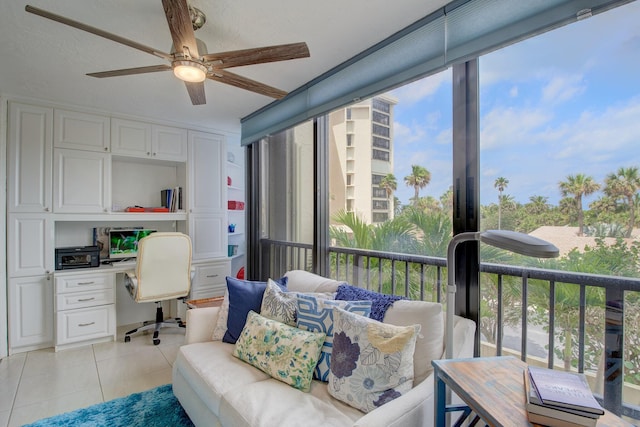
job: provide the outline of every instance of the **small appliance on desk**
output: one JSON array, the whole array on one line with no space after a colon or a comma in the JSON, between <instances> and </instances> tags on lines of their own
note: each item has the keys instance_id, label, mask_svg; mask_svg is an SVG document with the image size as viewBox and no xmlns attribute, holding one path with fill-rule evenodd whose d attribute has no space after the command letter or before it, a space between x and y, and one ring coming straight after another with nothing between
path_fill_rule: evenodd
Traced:
<instances>
[{"instance_id":1,"label":"small appliance on desk","mask_svg":"<svg viewBox=\"0 0 640 427\"><path fill-rule=\"evenodd\" d=\"M55 269L58 270L85 268L94 268L98 267L100 263L99 250L98 246L77 246L75 247L64 247L55 249Z\"/></svg>"}]
</instances>

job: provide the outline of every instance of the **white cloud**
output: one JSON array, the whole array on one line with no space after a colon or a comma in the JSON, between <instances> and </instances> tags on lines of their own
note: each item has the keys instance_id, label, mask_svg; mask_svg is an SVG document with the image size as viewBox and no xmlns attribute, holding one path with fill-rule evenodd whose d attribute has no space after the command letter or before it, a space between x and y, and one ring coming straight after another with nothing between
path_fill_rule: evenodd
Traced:
<instances>
[{"instance_id":1,"label":"white cloud","mask_svg":"<svg viewBox=\"0 0 640 427\"><path fill-rule=\"evenodd\" d=\"M560 76L557 75L552 77L550 81L542 88L542 102L548 104L556 104L567 101L584 92L586 88L582 75Z\"/></svg>"},{"instance_id":2,"label":"white cloud","mask_svg":"<svg viewBox=\"0 0 640 427\"><path fill-rule=\"evenodd\" d=\"M390 92L390 94L398 99L399 103L403 103L405 105L410 105L418 102L435 94L437 91L443 84L451 82L451 73L448 69L444 71L403 86Z\"/></svg>"},{"instance_id":3,"label":"white cloud","mask_svg":"<svg viewBox=\"0 0 640 427\"><path fill-rule=\"evenodd\" d=\"M513 98L514 98L518 97L518 93L519 91L517 86L513 86L510 90L509 92L509 96Z\"/></svg>"},{"instance_id":4,"label":"white cloud","mask_svg":"<svg viewBox=\"0 0 640 427\"><path fill-rule=\"evenodd\" d=\"M542 126L548 123L552 118L551 114L540 109L514 108L497 108L490 111L481 118L481 126L482 126L480 138L481 150L487 150L515 144L531 143L535 141L535 132L540 130Z\"/></svg>"}]
</instances>

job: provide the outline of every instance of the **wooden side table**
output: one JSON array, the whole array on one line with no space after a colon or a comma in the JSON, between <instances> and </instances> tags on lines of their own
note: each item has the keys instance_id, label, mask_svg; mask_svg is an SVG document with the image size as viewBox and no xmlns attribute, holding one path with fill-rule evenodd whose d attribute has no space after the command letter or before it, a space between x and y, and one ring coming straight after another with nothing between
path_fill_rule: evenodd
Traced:
<instances>
[{"instance_id":1,"label":"wooden side table","mask_svg":"<svg viewBox=\"0 0 640 427\"><path fill-rule=\"evenodd\" d=\"M490 426L530 426L535 424L529 423L525 406L526 399L523 382L523 372L527 365L515 357L508 356L504 357L494 357L463 359L437 360L432 361L435 377L435 427L445 427L446 412L452 412L466 410L466 414L472 411L480 417L484 423ZM634 426L606 410L604 415L598 418L597 427L631 427ZM448 407L446 403L446 385L464 402L466 406L455 405Z\"/></svg>"},{"instance_id":2,"label":"wooden side table","mask_svg":"<svg viewBox=\"0 0 640 427\"><path fill-rule=\"evenodd\" d=\"M207 298L191 300L186 301L187 307L190 308L214 307L221 306L224 298L222 295L218 297Z\"/></svg>"}]
</instances>

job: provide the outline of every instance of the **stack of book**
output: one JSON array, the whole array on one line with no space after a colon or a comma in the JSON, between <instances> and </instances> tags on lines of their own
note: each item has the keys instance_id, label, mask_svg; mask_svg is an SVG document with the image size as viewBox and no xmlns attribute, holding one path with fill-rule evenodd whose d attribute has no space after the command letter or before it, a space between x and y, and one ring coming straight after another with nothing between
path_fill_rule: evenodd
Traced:
<instances>
[{"instance_id":1,"label":"stack of book","mask_svg":"<svg viewBox=\"0 0 640 427\"><path fill-rule=\"evenodd\" d=\"M177 187L161 190L161 206L168 208L170 212L177 212L183 210L182 203L182 187Z\"/></svg>"},{"instance_id":2,"label":"stack of book","mask_svg":"<svg viewBox=\"0 0 640 427\"><path fill-rule=\"evenodd\" d=\"M526 400L526 408L528 412L529 422L554 427L573 427L582 426L595 427L599 416L604 414L604 411L592 394L584 374L540 368L530 366L524 372L524 380Z\"/></svg>"}]
</instances>

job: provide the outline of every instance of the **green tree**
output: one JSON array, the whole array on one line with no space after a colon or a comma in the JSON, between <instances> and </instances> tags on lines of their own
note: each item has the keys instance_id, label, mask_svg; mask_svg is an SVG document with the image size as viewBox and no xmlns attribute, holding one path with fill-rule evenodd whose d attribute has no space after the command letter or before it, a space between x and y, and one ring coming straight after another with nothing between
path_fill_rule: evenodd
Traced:
<instances>
[{"instance_id":1,"label":"green tree","mask_svg":"<svg viewBox=\"0 0 640 427\"><path fill-rule=\"evenodd\" d=\"M425 168L421 166L417 165L412 165L412 173L404 178L406 185L414 188L415 194L413 199L414 205L417 205L419 201L419 193L420 189L425 188L429 183L431 179L431 173Z\"/></svg>"},{"instance_id":2,"label":"green tree","mask_svg":"<svg viewBox=\"0 0 640 427\"><path fill-rule=\"evenodd\" d=\"M583 236L584 220L584 214L582 206L582 200L583 196L592 194L600 189L600 185L594 181L592 177L581 174L577 174L575 175L569 175L566 177L566 181L562 181L558 184L563 197L573 196L574 202L574 209L576 209L578 224L578 235Z\"/></svg>"},{"instance_id":3,"label":"green tree","mask_svg":"<svg viewBox=\"0 0 640 427\"><path fill-rule=\"evenodd\" d=\"M637 167L630 167L628 168L620 167L616 173L609 174L605 180L605 194L617 199L622 199L627 206L629 214L628 227L625 237L631 237L635 223L635 219L636 205L635 201L636 195L640 187L640 174Z\"/></svg>"},{"instance_id":4,"label":"green tree","mask_svg":"<svg viewBox=\"0 0 640 427\"><path fill-rule=\"evenodd\" d=\"M392 173L389 173L382 178L379 184L379 187L384 189L386 191L387 199L390 199L393 193L397 188L397 181L395 177Z\"/></svg>"},{"instance_id":5,"label":"green tree","mask_svg":"<svg viewBox=\"0 0 640 427\"><path fill-rule=\"evenodd\" d=\"M501 229L502 198L502 194L509 184L509 180L503 177L498 177L494 183L494 188L498 189L499 194L498 199L498 229Z\"/></svg>"}]
</instances>

